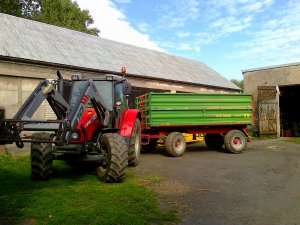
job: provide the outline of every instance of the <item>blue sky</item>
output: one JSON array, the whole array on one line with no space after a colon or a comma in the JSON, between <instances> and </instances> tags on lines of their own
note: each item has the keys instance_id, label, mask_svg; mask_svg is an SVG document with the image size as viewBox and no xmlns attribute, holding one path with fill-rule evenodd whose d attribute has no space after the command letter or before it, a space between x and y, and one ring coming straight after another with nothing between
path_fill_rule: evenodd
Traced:
<instances>
[{"instance_id":1,"label":"blue sky","mask_svg":"<svg viewBox=\"0 0 300 225\"><path fill-rule=\"evenodd\" d=\"M101 37L152 49L197 60L202 61L228 79L243 79L241 70L289 63L300 62L300 0L77 0L81 8L89 10L95 21L94 25L101 30Z\"/></svg>"}]
</instances>

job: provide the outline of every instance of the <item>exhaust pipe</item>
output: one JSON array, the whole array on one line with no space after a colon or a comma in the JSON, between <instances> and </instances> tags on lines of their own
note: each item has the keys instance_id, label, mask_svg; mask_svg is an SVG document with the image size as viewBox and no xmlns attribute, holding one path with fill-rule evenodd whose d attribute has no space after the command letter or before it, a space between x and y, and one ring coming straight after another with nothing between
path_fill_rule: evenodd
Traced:
<instances>
[{"instance_id":1,"label":"exhaust pipe","mask_svg":"<svg viewBox=\"0 0 300 225\"><path fill-rule=\"evenodd\" d=\"M64 80L60 72L58 71L57 70L58 82L58 91L63 97L63 88L64 90L63 86Z\"/></svg>"}]
</instances>

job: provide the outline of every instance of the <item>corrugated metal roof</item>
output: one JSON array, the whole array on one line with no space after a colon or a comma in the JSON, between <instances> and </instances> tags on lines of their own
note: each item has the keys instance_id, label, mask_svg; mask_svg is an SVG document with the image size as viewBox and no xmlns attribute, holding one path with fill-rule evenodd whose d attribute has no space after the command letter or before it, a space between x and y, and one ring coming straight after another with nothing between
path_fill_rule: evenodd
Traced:
<instances>
[{"instance_id":1,"label":"corrugated metal roof","mask_svg":"<svg viewBox=\"0 0 300 225\"><path fill-rule=\"evenodd\" d=\"M119 71L122 65L126 65L127 71L130 74L171 80L212 86L239 90L239 88L206 65L201 62L156 51L117 42L83 33L38 22L12 16L0 13L0 55L10 57L41 61L100 70Z\"/></svg>"}]
</instances>

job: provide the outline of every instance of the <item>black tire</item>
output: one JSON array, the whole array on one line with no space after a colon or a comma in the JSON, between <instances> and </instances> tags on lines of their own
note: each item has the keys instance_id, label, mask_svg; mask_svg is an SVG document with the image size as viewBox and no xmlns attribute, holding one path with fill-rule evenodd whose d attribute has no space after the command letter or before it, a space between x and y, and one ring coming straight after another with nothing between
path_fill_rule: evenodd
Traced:
<instances>
[{"instance_id":1,"label":"black tire","mask_svg":"<svg viewBox=\"0 0 300 225\"><path fill-rule=\"evenodd\" d=\"M141 148L141 129L140 120L136 118L132 134L130 140L130 142L128 154L128 165L130 166L134 166L138 165L140 156Z\"/></svg>"},{"instance_id":2,"label":"black tire","mask_svg":"<svg viewBox=\"0 0 300 225\"><path fill-rule=\"evenodd\" d=\"M206 134L204 138L206 144L208 148L208 149L217 150L221 149L223 147L224 143L224 137L222 135L218 134Z\"/></svg>"},{"instance_id":3,"label":"black tire","mask_svg":"<svg viewBox=\"0 0 300 225\"><path fill-rule=\"evenodd\" d=\"M247 143L247 138L243 132L239 130L230 130L225 136L224 140L225 148L228 152L237 154L242 152L246 147Z\"/></svg>"},{"instance_id":4,"label":"black tire","mask_svg":"<svg viewBox=\"0 0 300 225\"><path fill-rule=\"evenodd\" d=\"M31 145L31 178L34 180L46 180L52 177L53 175L53 159L52 144L48 143L32 142ZM34 140L39 140L48 139L51 135L47 133L35 133L33 137Z\"/></svg>"},{"instance_id":5,"label":"black tire","mask_svg":"<svg viewBox=\"0 0 300 225\"><path fill-rule=\"evenodd\" d=\"M102 164L96 169L97 176L106 182L111 183L123 182L125 179L125 173L128 163L128 155L127 146L125 141L123 137L118 134L114 133L106 133L108 134L103 134L100 140L100 145L101 149L100 151L106 153L106 160L103 162L99 162Z\"/></svg>"},{"instance_id":6,"label":"black tire","mask_svg":"<svg viewBox=\"0 0 300 225\"><path fill-rule=\"evenodd\" d=\"M171 156L175 157L179 157L183 155L186 149L186 143L185 139L181 133L177 132L171 132L167 137L165 143L166 152Z\"/></svg>"}]
</instances>

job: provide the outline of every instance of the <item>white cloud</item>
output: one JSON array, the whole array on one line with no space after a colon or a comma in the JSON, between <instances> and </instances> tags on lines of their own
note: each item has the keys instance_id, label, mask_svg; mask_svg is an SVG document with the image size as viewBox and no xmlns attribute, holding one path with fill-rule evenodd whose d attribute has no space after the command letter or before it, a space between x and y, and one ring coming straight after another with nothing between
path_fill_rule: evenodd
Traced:
<instances>
[{"instance_id":1,"label":"white cloud","mask_svg":"<svg viewBox=\"0 0 300 225\"><path fill-rule=\"evenodd\" d=\"M262 10L263 8L271 6L274 2L274 0L210 0L209 5L214 8L223 8L230 15L234 15L242 13L246 11L249 12L258 12Z\"/></svg>"},{"instance_id":2,"label":"white cloud","mask_svg":"<svg viewBox=\"0 0 300 225\"><path fill-rule=\"evenodd\" d=\"M249 4L242 7L241 10L244 11L249 11L251 12L261 10L262 6L263 6L261 2L255 2L250 4Z\"/></svg>"},{"instance_id":3,"label":"white cloud","mask_svg":"<svg viewBox=\"0 0 300 225\"><path fill-rule=\"evenodd\" d=\"M172 1L174 0L169 0L165 5L161 6L160 5L159 12L162 16L163 15L160 19L161 28L170 28L168 29L184 27L189 20L194 20L198 18L199 14L199 2L196 0L180 0Z\"/></svg>"},{"instance_id":4,"label":"white cloud","mask_svg":"<svg viewBox=\"0 0 300 225\"><path fill-rule=\"evenodd\" d=\"M201 1L203 2L192 0L169 0L167 5L160 6L160 12L162 15L160 21L161 29L167 28L171 30L173 29L177 39L174 38L165 43L161 41L165 48L171 50L185 51L187 52L196 49L199 53L203 48L203 46L221 41L225 37L250 30L256 23L256 17L273 4L273 0L219 0ZM188 23L194 23L196 20L200 27L203 24L205 28L200 28L199 32L188 30ZM178 43L178 38L181 39L185 38L186 44L185 45ZM175 28L181 28L186 31L175 31ZM173 46L172 48L167 46Z\"/></svg>"},{"instance_id":5,"label":"white cloud","mask_svg":"<svg viewBox=\"0 0 300 225\"><path fill-rule=\"evenodd\" d=\"M94 27L101 29L100 37L137 46L156 50L163 51L163 49L158 46L159 45L150 39L149 35L141 33L132 27L126 17L121 10L117 9L115 4L110 0L77 0L77 1L81 9L88 9L94 20ZM130 2L127 0L117 0L126 3Z\"/></svg>"},{"instance_id":6,"label":"white cloud","mask_svg":"<svg viewBox=\"0 0 300 225\"><path fill-rule=\"evenodd\" d=\"M269 7L273 4L274 0L211 0L208 4L208 6L213 8L214 10L220 12L215 16L210 16L211 23L209 27L213 29L218 29L219 37L226 35L230 33L237 32L245 29L251 26L254 17L259 13L263 12L263 10Z\"/></svg>"},{"instance_id":7,"label":"white cloud","mask_svg":"<svg viewBox=\"0 0 300 225\"><path fill-rule=\"evenodd\" d=\"M188 37L192 34L189 32L185 32L179 31L176 35L177 37L182 38Z\"/></svg>"},{"instance_id":8,"label":"white cloud","mask_svg":"<svg viewBox=\"0 0 300 225\"><path fill-rule=\"evenodd\" d=\"M261 26L260 30L251 32L250 34L252 38L244 42L237 43L236 50L229 57L241 59L247 61L249 66L261 66L279 64L288 63L296 61L300 61L300 13L299 15L300 7L299 3L295 1L291 1L288 6L283 8L278 12L274 13L273 18L264 22Z\"/></svg>"},{"instance_id":9,"label":"white cloud","mask_svg":"<svg viewBox=\"0 0 300 225\"><path fill-rule=\"evenodd\" d=\"M187 43L179 43L178 48L178 50L192 50L193 49L191 45Z\"/></svg>"},{"instance_id":10,"label":"white cloud","mask_svg":"<svg viewBox=\"0 0 300 225\"><path fill-rule=\"evenodd\" d=\"M131 0L113 0L116 2L122 4L126 4L131 3Z\"/></svg>"},{"instance_id":11,"label":"white cloud","mask_svg":"<svg viewBox=\"0 0 300 225\"><path fill-rule=\"evenodd\" d=\"M146 33L147 33L150 27L150 25L144 22L142 22L138 24L138 28L141 32Z\"/></svg>"}]
</instances>

